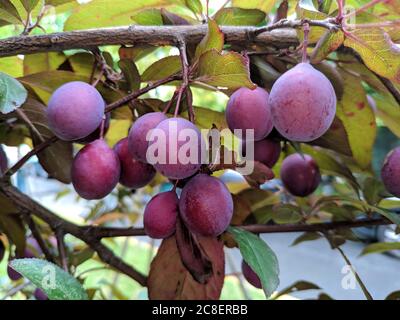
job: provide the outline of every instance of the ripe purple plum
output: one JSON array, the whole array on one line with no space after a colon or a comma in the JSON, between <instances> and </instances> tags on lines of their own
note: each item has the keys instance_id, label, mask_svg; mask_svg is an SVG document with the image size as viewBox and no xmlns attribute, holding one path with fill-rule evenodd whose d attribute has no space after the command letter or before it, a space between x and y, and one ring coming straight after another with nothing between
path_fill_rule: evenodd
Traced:
<instances>
[{"instance_id":1,"label":"ripe purple plum","mask_svg":"<svg viewBox=\"0 0 400 320\"><path fill-rule=\"evenodd\" d=\"M250 129L254 130L254 140L257 141L261 140L267 136L272 131L273 127L270 107L268 104L268 92L262 88L258 87L253 90L243 87L234 92L229 99L226 110L226 117L227 123L231 131L234 132L234 129L239 129L243 130ZM246 137L246 132L242 131L242 137Z\"/></svg>"},{"instance_id":2,"label":"ripe purple plum","mask_svg":"<svg viewBox=\"0 0 400 320\"><path fill-rule=\"evenodd\" d=\"M78 194L83 198L89 200L103 198L111 192L118 183L120 176L120 162L118 156L113 149L111 149L103 139L98 139L82 148L75 157L73 162L71 172L73 185Z\"/></svg>"},{"instance_id":3,"label":"ripe purple plum","mask_svg":"<svg viewBox=\"0 0 400 320\"><path fill-rule=\"evenodd\" d=\"M119 182L123 185L129 188L137 189L143 187L149 183L154 177L156 173L155 169L151 165L147 164L135 159L129 151L128 144L128 138L124 138L117 143L114 147L114 149L118 156L121 164L121 173Z\"/></svg>"},{"instance_id":4,"label":"ripe purple plum","mask_svg":"<svg viewBox=\"0 0 400 320\"><path fill-rule=\"evenodd\" d=\"M34 292L34 296L36 300L48 300L48 296L41 290L42 289L36 288Z\"/></svg>"},{"instance_id":5,"label":"ripe purple plum","mask_svg":"<svg viewBox=\"0 0 400 320\"><path fill-rule=\"evenodd\" d=\"M56 136L63 140L72 141L85 138L97 129L101 123L104 113L105 107L105 103L99 92L92 86L84 82L74 81L65 84L58 88L52 95L49 101L47 111L47 116L50 128Z\"/></svg>"},{"instance_id":6,"label":"ripe purple plum","mask_svg":"<svg viewBox=\"0 0 400 320\"><path fill-rule=\"evenodd\" d=\"M2 146L0 146L0 175L4 174L8 167L8 159L6 154Z\"/></svg>"},{"instance_id":7,"label":"ripe purple plum","mask_svg":"<svg viewBox=\"0 0 400 320\"><path fill-rule=\"evenodd\" d=\"M146 206L144 213L144 228L147 235L152 238L157 239L163 239L168 237L172 235L175 231L178 212L178 205L179 201L175 191L169 191L167 192L160 193L153 197Z\"/></svg>"},{"instance_id":8,"label":"ripe purple plum","mask_svg":"<svg viewBox=\"0 0 400 320\"><path fill-rule=\"evenodd\" d=\"M271 168L275 165L278 160L280 156L281 150L281 146L279 141L270 139L266 139L254 142L254 161L258 161ZM243 142L242 147L242 155L246 157L246 144L247 143Z\"/></svg>"},{"instance_id":9,"label":"ripe purple plum","mask_svg":"<svg viewBox=\"0 0 400 320\"><path fill-rule=\"evenodd\" d=\"M233 214L233 202L232 197L225 184L218 179L204 174L198 174L186 184L182 191L179 203L180 214L187 227L194 233L205 236L217 236L224 232L229 225Z\"/></svg>"},{"instance_id":10,"label":"ripe purple plum","mask_svg":"<svg viewBox=\"0 0 400 320\"><path fill-rule=\"evenodd\" d=\"M242 261L242 273L245 278L250 284L259 289L262 289L262 285L259 277L258 276L247 263L243 260Z\"/></svg>"},{"instance_id":11,"label":"ripe purple plum","mask_svg":"<svg viewBox=\"0 0 400 320\"><path fill-rule=\"evenodd\" d=\"M153 133L155 137L154 141L149 143L149 154L155 156L154 160L150 160L158 172L171 179L183 179L193 175L200 169L201 163L202 153L204 146L204 141L199 130L194 124L187 120L182 118L170 118L159 123Z\"/></svg>"},{"instance_id":12,"label":"ripe purple plum","mask_svg":"<svg viewBox=\"0 0 400 320\"><path fill-rule=\"evenodd\" d=\"M301 155L297 153L288 156L283 160L280 173L282 181L285 187L292 195L302 197L308 196L316 190L321 180L321 177L318 165L312 157L306 154Z\"/></svg>"},{"instance_id":13,"label":"ripe purple plum","mask_svg":"<svg viewBox=\"0 0 400 320\"><path fill-rule=\"evenodd\" d=\"M102 124L101 122L99 126L96 130L86 137L78 140L75 142L83 144L88 144L100 138L101 132L101 128ZM104 137L105 136L109 129L111 118L111 117L110 113L107 113L105 117L103 132Z\"/></svg>"},{"instance_id":14,"label":"ripe purple plum","mask_svg":"<svg viewBox=\"0 0 400 320\"><path fill-rule=\"evenodd\" d=\"M146 154L148 149L149 141L145 139L147 135L150 130L155 128L162 121L167 119L167 117L164 113L160 112L151 112L153 113L148 113L138 118L135 122L130 130L128 138L129 144L129 149L133 156L137 159L143 162L147 162Z\"/></svg>"},{"instance_id":15,"label":"ripe purple plum","mask_svg":"<svg viewBox=\"0 0 400 320\"><path fill-rule=\"evenodd\" d=\"M392 194L397 197L400 197L400 146L394 149L387 155L381 170L381 174L382 180L388 192Z\"/></svg>"},{"instance_id":16,"label":"ripe purple plum","mask_svg":"<svg viewBox=\"0 0 400 320\"><path fill-rule=\"evenodd\" d=\"M289 140L303 142L308 142L316 139L322 136L330 127L334 119L336 111L336 95L332 84L324 74L317 70L307 63L301 63L283 74L274 84L269 96L269 105L271 109L273 124L280 134Z\"/></svg>"}]
</instances>

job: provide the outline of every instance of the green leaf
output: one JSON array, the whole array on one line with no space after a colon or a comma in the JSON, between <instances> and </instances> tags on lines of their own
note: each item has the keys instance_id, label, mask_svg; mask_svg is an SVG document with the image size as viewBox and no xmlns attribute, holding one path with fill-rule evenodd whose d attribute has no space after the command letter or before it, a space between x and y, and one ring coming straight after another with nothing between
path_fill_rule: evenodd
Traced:
<instances>
[{"instance_id":1,"label":"green leaf","mask_svg":"<svg viewBox=\"0 0 400 320\"><path fill-rule=\"evenodd\" d=\"M182 5L182 0L147 0L137 1L115 0L111 1L107 0L94 0L86 4L83 4L74 9L72 14L65 23L64 28L65 31L86 29L91 28L106 27L126 25L131 24L131 17L142 10L150 8L166 8L175 5Z\"/></svg>"},{"instance_id":2,"label":"green leaf","mask_svg":"<svg viewBox=\"0 0 400 320\"><path fill-rule=\"evenodd\" d=\"M343 123L337 116L334 120L328 131L321 137L314 141L310 142L310 144L326 148L348 156L352 156L352 152L349 141L349 138Z\"/></svg>"},{"instance_id":3,"label":"green leaf","mask_svg":"<svg viewBox=\"0 0 400 320\"><path fill-rule=\"evenodd\" d=\"M135 24L142 25L156 26L160 26L163 25L163 21L160 10L152 8L153 9L149 9L143 10L133 15L131 18Z\"/></svg>"},{"instance_id":4,"label":"green leaf","mask_svg":"<svg viewBox=\"0 0 400 320\"><path fill-rule=\"evenodd\" d=\"M72 276L56 265L47 261L39 259L15 259L9 263L10 267L21 274L26 278L30 280L34 285L43 290L50 300L87 300L88 298L86 293L81 284Z\"/></svg>"},{"instance_id":5,"label":"green leaf","mask_svg":"<svg viewBox=\"0 0 400 320\"><path fill-rule=\"evenodd\" d=\"M244 260L259 277L261 281L266 297L270 297L279 285L279 267L277 258L275 254L264 241L257 236L251 233L236 227L229 227L228 232L234 236L235 240L239 246L240 251Z\"/></svg>"},{"instance_id":6,"label":"green leaf","mask_svg":"<svg viewBox=\"0 0 400 320\"><path fill-rule=\"evenodd\" d=\"M204 53L208 51L213 49L219 52L223 49L224 41L224 35L220 29L219 29L218 25L214 20L210 19L208 21L208 30L206 35L201 41L198 45L196 49L195 56L197 59Z\"/></svg>"},{"instance_id":7,"label":"green leaf","mask_svg":"<svg viewBox=\"0 0 400 320\"><path fill-rule=\"evenodd\" d=\"M380 242L378 243L374 243L367 246L363 249L360 255L362 256L375 253L381 253L394 250L400 250L400 242Z\"/></svg>"},{"instance_id":8,"label":"green leaf","mask_svg":"<svg viewBox=\"0 0 400 320\"><path fill-rule=\"evenodd\" d=\"M24 75L32 74L37 73L48 71L55 70L66 60L66 56L62 53L56 52L51 52L49 53L42 53L27 55L24 56L23 67L24 65Z\"/></svg>"},{"instance_id":9,"label":"green leaf","mask_svg":"<svg viewBox=\"0 0 400 320\"><path fill-rule=\"evenodd\" d=\"M0 70L5 73L13 77L19 77L23 75L23 60L21 59L17 56L14 56L10 57L0 58Z\"/></svg>"},{"instance_id":10,"label":"green leaf","mask_svg":"<svg viewBox=\"0 0 400 320\"><path fill-rule=\"evenodd\" d=\"M193 13L201 15L203 10L202 4L200 0L185 0L185 3L186 5Z\"/></svg>"},{"instance_id":11,"label":"green leaf","mask_svg":"<svg viewBox=\"0 0 400 320\"><path fill-rule=\"evenodd\" d=\"M4 114L10 113L21 106L25 101L27 97L27 91L21 83L15 79L4 73L0 72L0 112Z\"/></svg>"},{"instance_id":12,"label":"green leaf","mask_svg":"<svg viewBox=\"0 0 400 320\"><path fill-rule=\"evenodd\" d=\"M320 12L315 8L312 0L300 0L297 5L296 10L297 18L300 19L322 20L327 19L328 15L322 12ZM325 34L326 30L325 28L312 26L309 33L309 40L308 38L310 44L317 43L320 38ZM302 29L297 30L297 34L300 40L303 41L304 33Z\"/></svg>"},{"instance_id":13,"label":"green leaf","mask_svg":"<svg viewBox=\"0 0 400 320\"><path fill-rule=\"evenodd\" d=\"M218 25L246 26L257 25L265 21L266 15L263 11L256 9L229 8L222 8L215 14L214 18Z\"/></svg>"},{"instance_id":14,"label":"green leaf","mask_svg":"<svg viewBox=\"0 0 400 320\"><path fill-rule=\"evenodd\" d=\"M22 19L16 8L13 3L9 0L2 0L0 3L0 22L4 22L7 24L18 24L22 22Z\"/></svg>"},{"instance_id":15,"label":"green leaf","mask_svg":"<svg viewBox=\"0 0 400 320\"><path fill-rule=\"evenodd\" d=\"M194 111L196 115L196 126L197 126L202 129L209 129L213 127L214 124L218 129L222 129L227 128L226 118L224 113L212 110L202 107L194 107ZM186 111L180 115L183 117L188 118L188 112Z\"/></svg>"},{"instance_id":16,"label":"green leaf","mask_svg":"<svg viewBox=\"0 0 400 320\"><path fill-rule=\"evenodd\" d=\"M344 35L342 31L332 32L328 29L323 36L319 39L316 45L311 54L310 59L311 63L316 64L324 60L327 56L338 48L343 44L344 40Z\"/></svg>"},{"instance_id":17,"label":"green leaf","mask_svg":"<svg viewBox=\"0 0 400 320\"><path fill-rule=\"evenodd\" d=\"M347 34L344 43L345 46L353 48L361 57L368 68L380 75L396 82L400 84L400 48L394 43L393 43L388 34L379 28L356 28L352 32Z\"/></svg>"},{"instance_id":18,"label":"green leaf","mask_svg":"<svg viewBox=\"0 0 400 320\"><path fill-rule=\"evenodd\" d=\"M272 9L273 9L277 1L278 0L232 0L232 6L247 9L259 9L267 13L270 13Z\"/></svg>"},{"instance_id":19,"label":"green leaf","mask_svg":"<svg viewBox=\"0 0 400 320\"><path fill-rule=\"evenodd\" d=\"M212 86L221 87L226 87L230 89L235 89L241 87L246 87L253 89L257 86L251 82L249 70L249 59L235 52L230 52L223 54L213 49L202 54L199 60L198 67L198 74L196 80Z\"/></svg>"},{"instance_id":20,"label":"green leaf","mask_svg":"<svg viewBox=\"0 0 400 320\"><path fill-rule=\"evenodd\" d=\"M344 81L344 86L345 90L342 99L338 101L337 108L337 115L345 127L352 152L353 157L362 169L366 169L370 166L372 155L372 149L375 141L376 133L376 129L375 114L368 104L367 97L359 78L346 72L342 72L342 76Z\"/></svg>"},{"instance_id":21,"label":"green leaf","mask_svg":"<svg viewBox=\"0 0 400 320\"><path fill-rule=\"evenodd\" d=\"M173 13L166 10L167 9L162 8L160 9L162 20L164 25L188 25L192 24L188 21L189 19Z\"/></svg>"},{"instance_id":22,"label":"green leaf","mask_svg":"<svg viewBox=\"0 0 400 320\"><path fill-rule=\"evenodd\" d=\"M153 81L160 80L179 72L181 69L181 62L179 56L168 56L157 61L148 67L143 73L141 77L143 82L148 82Z\"/></svg>"},{"instance_id":23,"label":"green leaf","mask_svg":"<svg viewBox=\"0 0 400 320\"><path fill-rule=\"evenodd\" d=\"M312 156L317 163L321 171L329 175L338 176L345 178L353 188L356 192L360 187L356 179L353 175L351 171L345 164L341 163L332 156L327 152L322 150L318 150L307 145L302 145L303 152Z\"/></svg>"},{"instance_id":24,"label":"green leaf","mask_svg":"<svg viewBox=\"0 0 400 320\"><path fill-rule=\"evenodd\" d=\"M20 0L22 4L27 12L31 12L35 7L38 4L39 0Z\"/></svg>"},{"instance_id":25,"label":"green leaf","mask_svg":"<svg viewBox=\"0 0 400 320\"><path fill-rule=\"evenodd\" d=\"M131 92L132 91L137 90L140 88L141 78L139 72L135 63L130 59L121 59L118 63L119 66L124 76L127 86L127 91Z\"/></svg>"},{"instance_id":26,"label":"green leaf","mask_svg":"<svg viewBox=\"0 0 400 320\"><path fill-rule=\"evenodd\" d=\"M276 299L284 295L285 295L298 292L300 291L313 290L318 290L322 289L318 286L310 282L306 281L299 281L284 289L275 295L274 294L273 299Z\"/></svg>"},{"instance_id":27,"label":"green leaf","mask_svg":"<svg viewBox=\"0 0 400 320\"><path fill-rule=\"evenodd\" d=\"M315 232L306 232L304 233L298 237L292 242L291 246L294 246L299 244L303 242L310 241L312 241L317 240L321 238L321 236L319 233Z\"/></svg>"},{"instance_id":28,"label":"green leaf","mask_svg":"<svg viewBox=\"0 0 400 320\"><path fill-rule=\"evenodd\" d=\"M301 221L302 217L301 212L299 207L289 204L283 204L275 207L273 211L272 218L277 224L297 223Z\"/></svg>"}]
</instances>

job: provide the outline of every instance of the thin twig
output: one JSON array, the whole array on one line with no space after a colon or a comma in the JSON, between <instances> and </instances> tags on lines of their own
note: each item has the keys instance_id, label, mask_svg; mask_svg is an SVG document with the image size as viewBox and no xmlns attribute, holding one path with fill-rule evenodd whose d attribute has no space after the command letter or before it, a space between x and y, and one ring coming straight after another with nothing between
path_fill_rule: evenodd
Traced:
<instances>
[{"instance_id":1,"label":"thin twig","mask_svg":"<svg viewBox=\"0 0 400 320\"><path fill-rule=\"evenodd\" d=\"M25 219L31 231L33 236L37 242L44 255L47 260L54 263L55 259L53 255L50 251L41 234L37 226L30 213L25 213L27 214L24 214Z\"/></svg>"},{"instance_id":2,"label":"thin twig","mask_svg":"<svg viewBox=\"0 0 400 320\"><path fill-rule=\"evenodd\" d=\"M0 300L6 300L8 298L13 296L19 292L24 289L28 286L32 284L31 283L30 281L26 282L25 282L13 288L4 295Z\"/></svg>"},{"instance_id":3,"label":"thin twig","mask_svg":"<svg viewBox=\"0 0 400 320\"><path fill-rule=\"evenodd\" d=\"M65 234L61 227L55 230L55 234L56 232L57 246L59 254L60 263L63 269L67 272L69 272L68 264L68 260L65 242L64 241Z\"/></svg>"},{"instance_id":4,"label":"thin twig","mask_svg":"<svg viewBox=\"0 0 400 320\"><path fill-rule=\"evenodd\" d=\"M31 130L38 138L41 142L44 142L45 140L42 135L31 121L27 116L24 111L20 108L18 108L15 110L17 114L27 125Z\"/></svg>"},{"instance_id":5,"label":"thin twig","mask_svg":"<svg viewBox=\"0 0 400 320\"><path fill-rule=\"evenodd\" d=\"M360 286L362 290L362 291L367 299L368 300L374 300L372 296L361 279L349 260L342 249L339 247L335 248L338 250L343 258L346 262L346 263L350 268L355 277L357 282Z\"/></svg>"},{"instance_id":6,"label":"thin twig","mask_svg":"<svg viewBox=\"0 0 400 320\"><path fill-rule=\"evenodd\" d=\"M8 179L16 172L32 157L36 155L49 146L58 140L58 138L54 136L36 146L23 157L13 166L7 170L4 174L2 178L3 181Z\"/></svg>"}]
</instances>

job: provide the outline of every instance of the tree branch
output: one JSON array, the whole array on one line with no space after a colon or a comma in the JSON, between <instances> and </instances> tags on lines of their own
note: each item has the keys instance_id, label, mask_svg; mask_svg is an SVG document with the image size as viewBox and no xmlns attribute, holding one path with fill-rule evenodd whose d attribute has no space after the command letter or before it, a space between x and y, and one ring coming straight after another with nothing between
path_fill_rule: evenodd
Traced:
<instances>
[{"instance_id":1,"label":"tree branch","mask_svg":"<svg viewBox=\"0 0 400 320\"><path fill-rule=\"evenodd\" d=\"M0 40L0 57L12 56L20 54L29 54L41 52L58 51L73 49L85 49L90 50L94 47L105 45L149 45L162 46L167 45L176 46L178 38L182 39L188 44L198 44L207 32L207 25L194 25L192 26L136 26L105 28L64 32L41 35L23 36L18 36ZM249 34L254 34L258 29L258 36L252 39L252 43L262 43L281 48L299 45L296 32L284 28L298 27L300 24L299 20L292 20L295 22L287 22L265 28L224 26L220 28L225 35L226 43L235 44L243 44L249 42ZM310 20L310 25L318 24L320 26L331 26L323 21L318 22ZM286 30L274 30L282 28Z\"/></svg>"},{"instance_id":2,"label":"tree branch","mask_svg":"<svg viewBox=\"0 0 400 320\"><path fill-rule=\"evenodd\" d=\"M371 226L393 224L389 220L381 218L383 219L365 219L354 221L348 221L334 222L310 224L293 224L271 225L248 225L240 226L238 227L253 233L279 233L298 232L325 231L343 228L353 228ZM131 227L127 228L107 228L97 227L93 232L95 236L100 238L115 237L140 236L145 236L146 234L143 228L135 228Z\"/></svg>"},{"instance_id":3,"label":"tree branch","mask_svg":"<svg viewBox=\"0 0 400 320\"><path fill-rule=\"evenodd\" d=\"M113 252L101 243L99 238L93 236L91 231L93 227L80 227L56 215L26 195L22 193L17 189L6 182L0 182L0 192L15 203L15 205L23 211L33 214L44 221L55 231L61 229L65 234L67 233L72 235L88 244L93 250L95 250L101 259L117 270L131 277L144 287L146 284L147 278L132 267L128 265L119 258L113 254Z\"/></svg>"}]
</instances>

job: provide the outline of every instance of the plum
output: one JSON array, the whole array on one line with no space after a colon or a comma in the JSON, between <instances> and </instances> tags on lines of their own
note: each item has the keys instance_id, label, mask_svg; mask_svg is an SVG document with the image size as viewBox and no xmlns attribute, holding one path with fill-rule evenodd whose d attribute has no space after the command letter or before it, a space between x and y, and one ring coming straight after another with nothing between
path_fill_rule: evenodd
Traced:
<instances>
[{"instance_id":1,"label":"plum","mask_svg":"<svg viewBox=\"0 0 400 320\"><path fill-rule=\"evenodd\" d=\"M48 296L41 290L42 289L36 288L34 292L34 296L36 300L48 300Z\"/></svg>"},{"instance_id":2,"label":"plum","mask_svg":"<svg viewBox=\"0 0 400 320\"><path fill-rule=\"evenodd\" d=\"M0 146L0 175L4 174L8 168L8 159L6 154L2 146Z\"/></svg>"},{"instance_id":3,"label":"plum","mask_svg":"<svg viewBox=\"0 0 400 320\"><path fill-rule=\"evenodd\" d=\"M244 277L250 284L259 289L262 289L262 285L259 277L258 276L247 263L243 260L242 261L242 273Z\"/></svg>"},{"instance_id":4,"label":"plum","mask_svg":"<svg viewBox=\"0 0 400 320\"><path fill-rule=\"evenodd\" d=\"M152 238L157 239L163 239L168 237L172 235L175 231L178 212L178 205L179 201L175 191L169 191L167 192L159 193L150 200L146 206L144 213L144 228L147 235Z\"/></svg>"},{"instance_id":5,"label":"plum","mask_svg":"<svg viewBox=\"0 0 400 320\"><path fill-rule=\"evenodd\" d=\"M392 194L397 197L400 197L400 146L394 149L387 155L381 170L381 174L382 180L388 192Z\"/></svg>"},{"instance_id":6,"label":"plum","mask_svg":"<svg viewBox=\"0 0 400 320\"><path fill-rule=\"evenodd\" d=\"M205 236L217 236L224 232L229 225L233 214L233 202L232 197L226 186L219 179L203 174L198 174L186 184L182 191L179 203L181 217L191 232Z\"/></svg>"},{"instance_id":7,"label":"plum","mask_svg":"<svg viewBox=\"0 0 400 320\"><path fill-rule=\"evenodd\" d=\"M129 151L128 144L128 138L124 138L117 143L114 147L114 149L118 156L120 161L121 167L121 173L119 182L123 185L129 188L137 189L143 187L149 183L154 177L156 173L155 169L151 165L147 164L135 159Z\"/></svg>"},{"instance_id":8,"label":"plum","mask_svg":"<svg viewBox=\"0 0 400 320\"><path fill-rule=\"evenodd\" d=\"M148 113L138 118L133 125L130 130L128 138L129 144L129 149L133 156L137 159L143 162L147 162L146 154L148 149L149 141L145 139L149 131L154 128L162 121L167 119L167 117L164 113L160 112L151 112L153 113Z\"/></svg>"},{"instance_id":9,"label":"plum","mask_svg":"<svg viewBox=\"0 0 400 320\"><path fill-rule=\"evenodd\" d=\"M258 161L271 168L275 165L278 160L280 156L281 150L281 146L279 141L270 139L266 139L254 142L254 161ZM244 141L242 144L242 155L246 157L246 144Z\"/></svg>"},{"instance_id":10,"label":"plum","mask_svg":"<svg viewBox=\"0 0 400 320\"><path fill-rule=\"evenodd\" d=\"M86 137L82 139L80 139L76 141L75 142L83 144L88 144L100 138L102 122L97 129L89 135ZM111 118L110 112L105 115L105 120L104 124L103 135L105 136L109 129Z\"/></svg>"},{"instance_id":11,"label":"plum","mask_svg":"<svg viewBox=\"0 0 400 320\"><path fill-rule=\"evenodd\" d=\"M182 118L171 118L160 122L152 133L155 137L154 142L149 142L149 147L148 152L151 157L156 157L153 159L148 159L161 174L171 179L184 179L194 174L199 170L201 165L202 153L204 146L204 141L199 130L194 124L187 120Z\"/></svg>"},{"instance_id":12,"label":"plum","mask_svg":"<svg viewBox=\"0 0 400 320\"><path fill-rule=\"evenodd\" d=\"M318 165L312 157L306 154L301 155L296 153L288 156L283 160L280 173L281 179L285 187L292 195L302 197L308 196L316 190L321 180L321 177Z\"/></svg>"},{"instance_id":13,"label":"plum","mask_svg":"<svg viewBox=\"0 0 400 320\"><path fill-rule=\"evenodd\" d=\"M97 129L101 123L105 109L105 103L99 92L92 86L84 82L74 81L65 84L58 88L52 95L49 101L47 111L47 116L50 128L56 136L63 140L72 141L85 138Z\"/></svg>"},{"instance_id":14,"label":"plum","mask_svg":"<svg viewBox=\"0 0 400 320\"><path fill-rule=\"evenodd\" d=\"M254 140L257 141L261 140L267 136L272 131L273 127L270 107L268 104L268 92L259 87L253 90L243 87L234 92L229 99L226 110L226 117L227 123L231 131L234 132L234 129L239 129L244 130L242 133L242 138L247 136L246 135L245 129L250 129L254 130Z\"/></svg>"},{"instance_id":15,"label":"plum","mask_svg":"<svg viewBox=\"0 0 400 320\"><path fill-rule=\"evenodd\" d=\"M308 142L316 139L322 136L330 127L334 119L336 111L336 97L334 89L331 83L325 75L307 63L301 63L283 74L274 84L269 96L269 105L271 109L273 124L280 134L289 140L303 142Z\"/></svg>"},{"instance_id":16,"label":"plum","mask_svg":"<svg viewBox=\"0 0 400 320\"><path fill-rule=\"evenodd\" d=\"M75 189L81 197L88 200L97 199L101 199L110 193L118 183L120 176L120 162L118 156L114 150L109 147L103 139L98 139L82 148L74 158L71 170L72 182Z\"/></svg>"}]
</instances>

